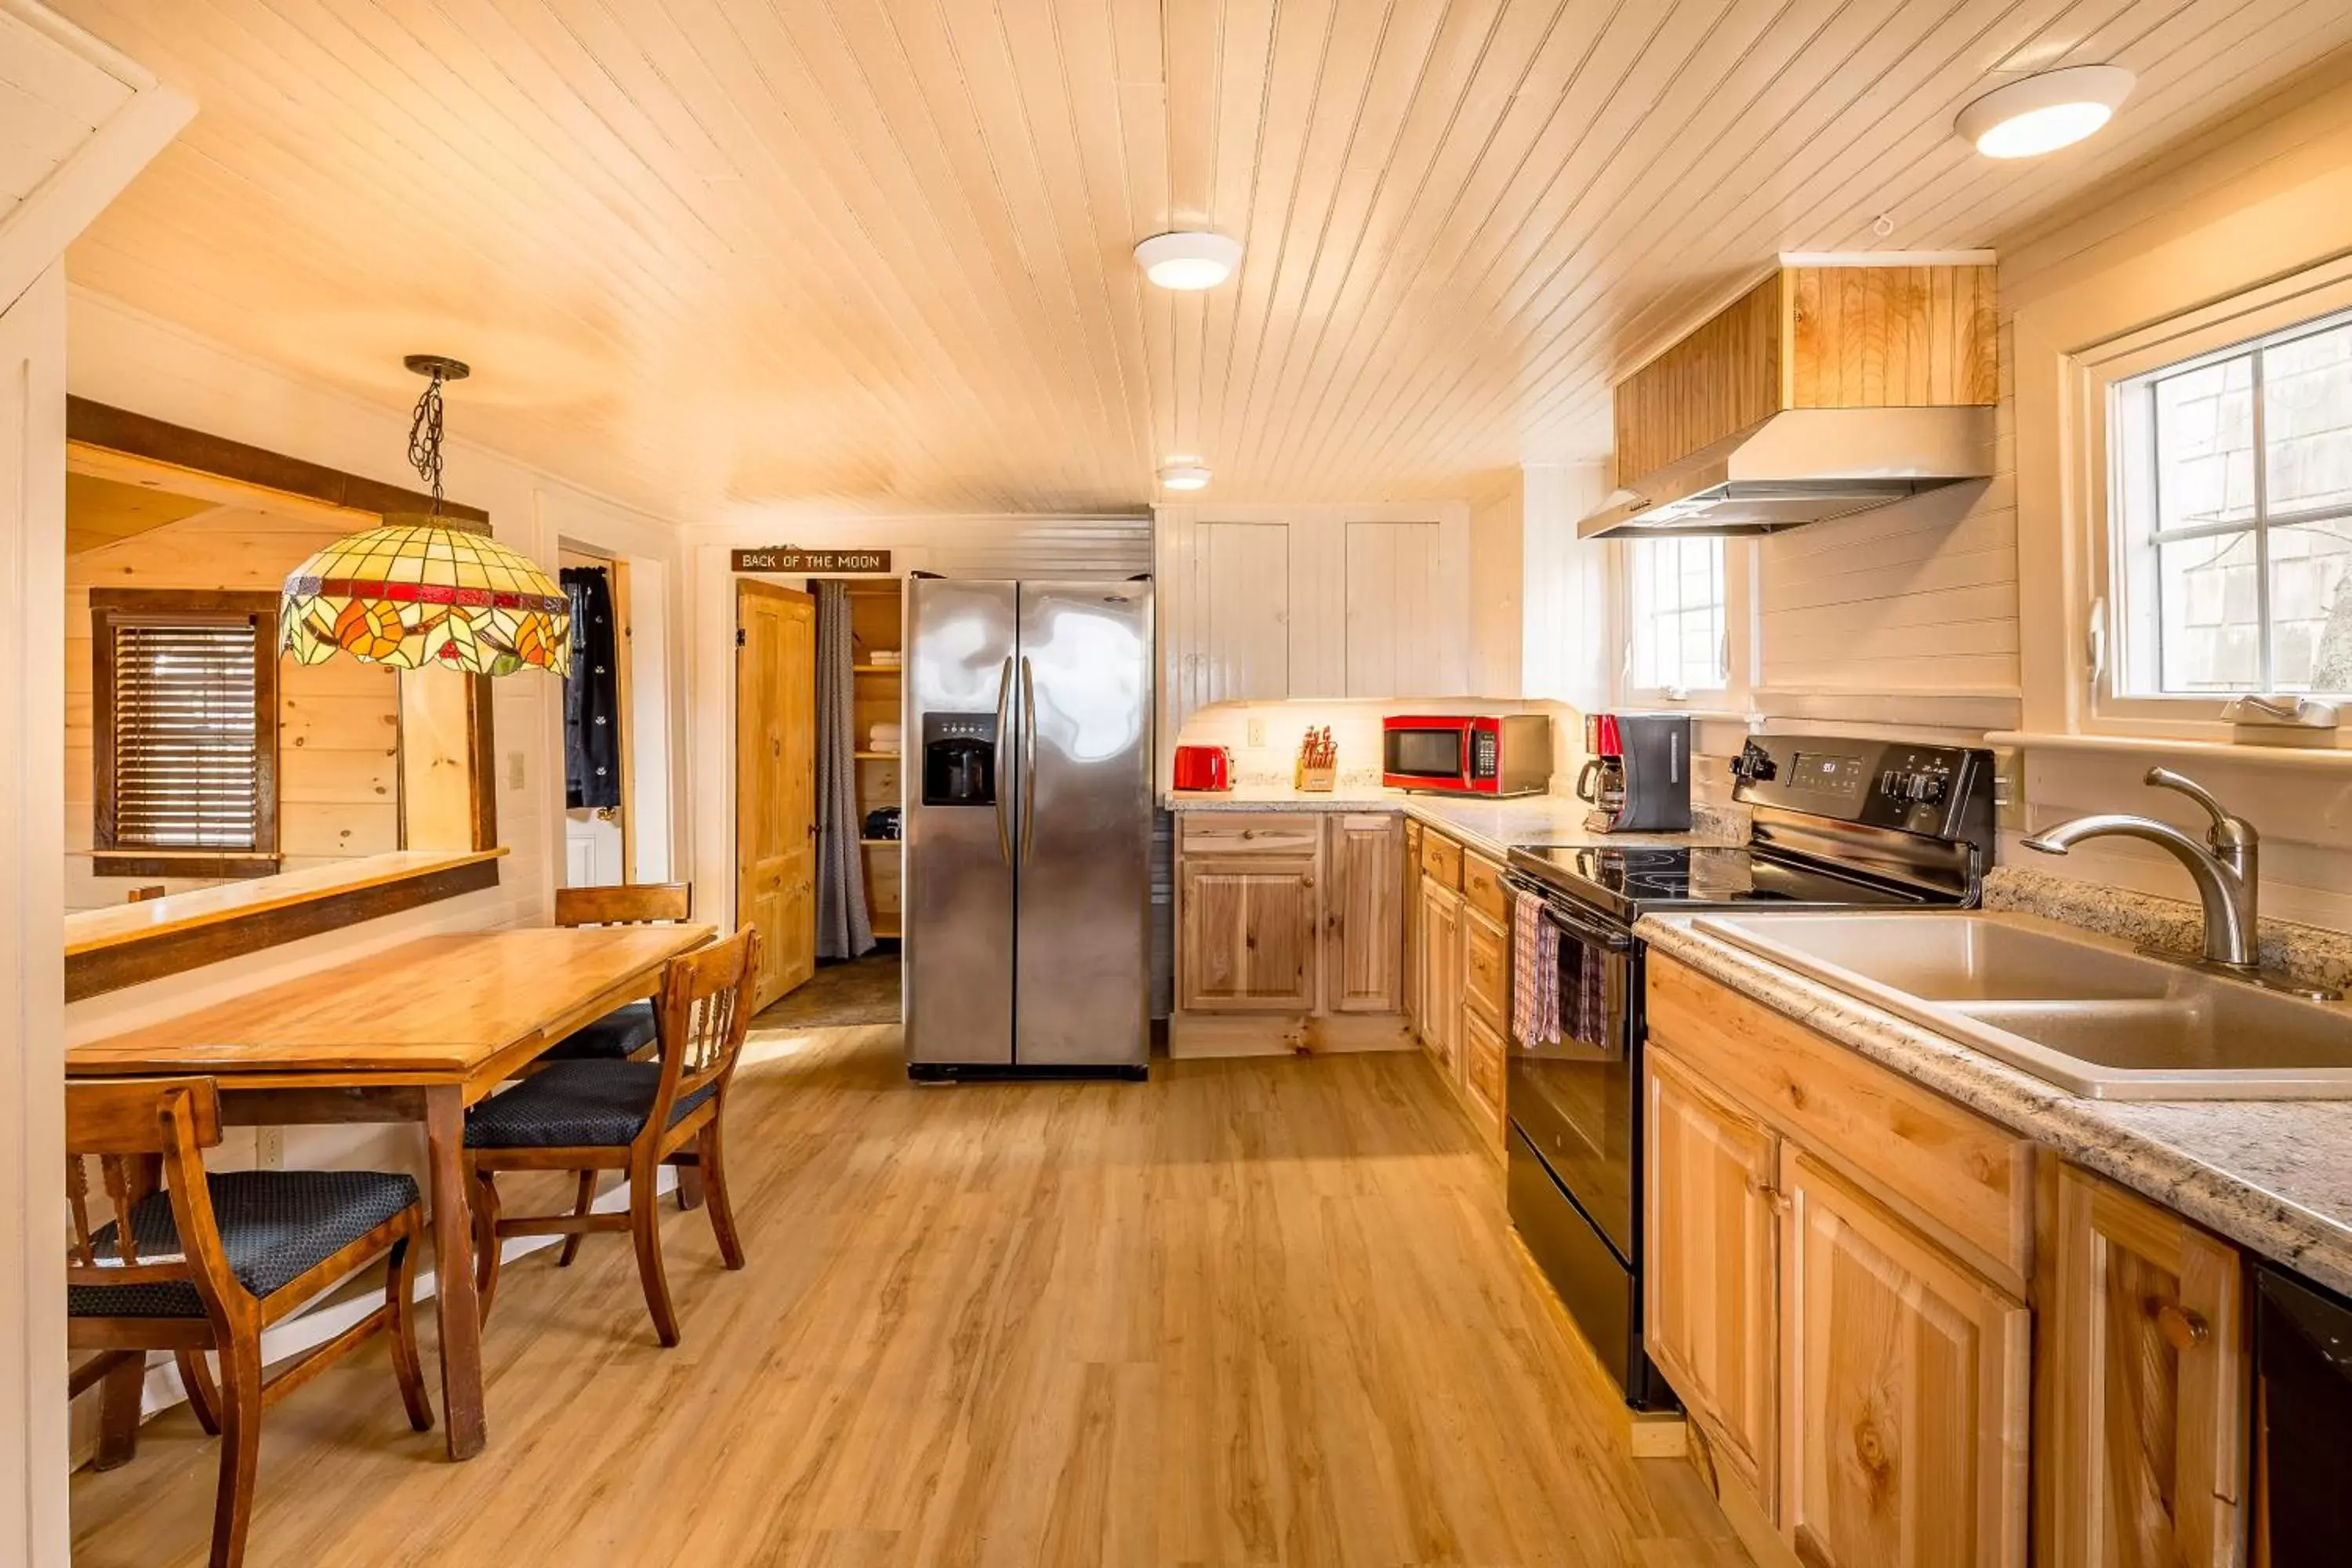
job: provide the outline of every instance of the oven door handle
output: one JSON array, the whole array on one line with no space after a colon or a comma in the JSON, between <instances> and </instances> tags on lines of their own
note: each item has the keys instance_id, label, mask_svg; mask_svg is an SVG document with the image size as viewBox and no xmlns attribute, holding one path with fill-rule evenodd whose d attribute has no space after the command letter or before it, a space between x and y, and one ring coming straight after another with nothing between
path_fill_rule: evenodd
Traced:
<instances>
[{"instance_id":1,"label":"oven door handle","mask_svg":"<svg viewBox=\"0 0 2352 1568\"><path fill-rule=\"evenodd\" d=\"M1564 912L1556 906L1546 903L1543 917L1576 941L1612 952L1628 952L1634 944L1633 937L1625 931L1608 929Z\"/></svg>"}]
</instances>

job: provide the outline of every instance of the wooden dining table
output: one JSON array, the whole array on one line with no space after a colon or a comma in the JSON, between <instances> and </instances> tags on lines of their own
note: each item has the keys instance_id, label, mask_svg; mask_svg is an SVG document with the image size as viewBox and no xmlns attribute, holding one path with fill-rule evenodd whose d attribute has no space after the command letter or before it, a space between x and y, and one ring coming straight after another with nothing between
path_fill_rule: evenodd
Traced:
<instances>
[{"instance_id":1,"label":"wooden dining table","mask_svg":"<svg viewBox=\"0 0 2352 1568\"><path fill-rule=\"evenodd\" d=\"M709 925L515 929L428 936L67 1050L68 1078L193 1075L217 1081L225 1121L244 1125L422 1122L426 1134L441 1367L448 1451L454 1459L472 1458L486 1443L479 1307L474 1280L472 1222L464 1159L464 1112L574 1029L631 1001L656 994L667 961L710 940Z\"/></svg>"}]
</instances>

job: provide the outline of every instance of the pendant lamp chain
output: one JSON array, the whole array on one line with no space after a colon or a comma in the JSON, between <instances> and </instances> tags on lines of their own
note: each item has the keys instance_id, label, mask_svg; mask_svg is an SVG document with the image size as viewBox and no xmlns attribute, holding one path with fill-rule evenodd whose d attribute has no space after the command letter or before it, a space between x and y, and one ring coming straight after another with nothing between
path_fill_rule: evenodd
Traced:
<instances>
[{"instance_id":1,"label":"pendant lamp chain","mask_svg":"<svg viewBox=\"0 0 2352 1568\"><path fill-rule=\"evenodd\" d=\"M444 424L443 389L444 372L437 364L431 368L429 384L419 398L413 413L407 458L421 479L428 482L432 500L431 515L439 516L443 499L442 473L443 469L442 448Z\"/></svg>"}]
</instances>

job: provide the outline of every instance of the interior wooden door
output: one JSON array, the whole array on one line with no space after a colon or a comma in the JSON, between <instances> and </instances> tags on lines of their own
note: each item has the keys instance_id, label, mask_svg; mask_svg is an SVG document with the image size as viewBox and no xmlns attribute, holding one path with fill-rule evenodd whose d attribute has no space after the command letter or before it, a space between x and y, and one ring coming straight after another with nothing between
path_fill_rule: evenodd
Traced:
<instances>
[{"instance_id":1,"label":"interior wooden door","mask_svg":"<svg viewBox=\"0 0 2352 1568\"><path fill-rule=\"evenodd\" d=\"M1332 1012L1395 1013L1402 1004L1404 942L1402 821L1395 813L1339 814L1328 818L1327 851L1331 884L1325 902L1327 932L1326 1006Z\"/></svg>"},{"instance_id":2,"label":"interior wooden door","mask_svg":"<svg viewBox=\"0 0 2352 1568\"><path fill-rule=\"evenodd\" d=\"M814 599L809 594L746 580L738 584L737 710L737 921L759 925L763 936L755 1005L762 1007L811 978L814 968Z\"/></svg>"},{"instance_id":3,"label":"interior wooden door","mask_svg":"<svg viewBox=\"0 0 2352 1568\"><path fill-rule=\"evenodd\" d=\"M1780 1527L1801 1561L1815 1568L2021 1568L2026 1560L2031 1311L1793 1145L1781 1149Z\"/></svg>"},{"instance_id":4,"label":"interior wooden door","mask_svg":"<svg viewBox=\"0 0 2352 1568\"><path fill-rule=\"evenodd\" d=\"M1710 1440L1718 1471L1744 1485L1768 1516L1777 1513L1774 1463L1777 1382L1776 1139L1765 1125L1717 1100L1653 1040L1645 1088L1647 1269L1644 1276L1647 1348Z\"/></svg>"},{"instance_id":5,"label":"interior wooden door","mask_svg":"<svg viewBox=\"0 0 2352 1568\"><path fill-rule=\"evenodd\" d=\"M2042 1502L2051 1524L2049 1560L2057 1568L2231 1568L2246 1560L2243 1517L2249 1373L2242 1260L2236 1250L2179 1216L2071 1165L2058 1176L2054 1305L2042 1325L2049 1443Z\"/></svg>"}]
</instances>

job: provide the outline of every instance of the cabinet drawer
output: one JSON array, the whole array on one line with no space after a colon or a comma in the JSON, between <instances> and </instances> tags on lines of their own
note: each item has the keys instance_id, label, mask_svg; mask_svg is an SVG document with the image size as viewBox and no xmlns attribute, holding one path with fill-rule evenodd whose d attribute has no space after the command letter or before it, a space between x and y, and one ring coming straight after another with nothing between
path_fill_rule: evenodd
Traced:
<instances>
[{"instance_id":1,"label":"cabinet drawer","mask_svg":"<svg viewBox=\"0 0 2352 1568\"><path fill-rule=\"evenodd\" d=\"M1653 953L1648 965L1648 1027L1651 1037L1680 1056L1706 1084L1760 1114L1774 1126L1866 1180L1871 1192L2011 1293L2026 1296L2032 1269L2034 1144L1899 1075L1664 957Z\"/></svg>"},{"instance_id":2,"label":"cabinet drawer","mask_svg":"<svg viewBox=\"0 0 2352 1568\"><path fill-rule=\"evenodd\" d=\"M1288 856L1313 856L1319 843L1319 816L1311 814L1196 813L1184 814L1180 842L1187 855L1268 854Z\"/></svg>"},{"instance_id":3,"label":"cabinet drawer","mask_svg":"<svg viewBox=\"0 0 2352 1568\"><path fill-rule=\"evenodd\" d=\"M1464 853L1459 844L1433 831L1423 833L1420 863L1424 876L1446 888L1458 890L1462 884L1462 868Z\"/></svg>"},{"instance_id":4,"label":"cabinet drawer","mask_svg":"<svg viewBox=\"0 0 2352 1568\"><path fill-rule=\"evenodd\" d=\"M1508 929L1510 896L1501 867L1477 854L1465 852L1462 864L1462 886L1467 904Z\"/></svg>"},{"instance_id":5,"label":"cabinet drawer","mask_svg":"<svg viewBox=\"0 0 2352 1568\"><path fill-rule=\"evenodd\" d=\"M1504 928L1482 913L1465 905L1464 922L1464 990L1465 1005L1481 1011L1491 1026L1501 1029L1508 1018L1511 1001L1508 945Z\"/></svg>"}]
</instances>

